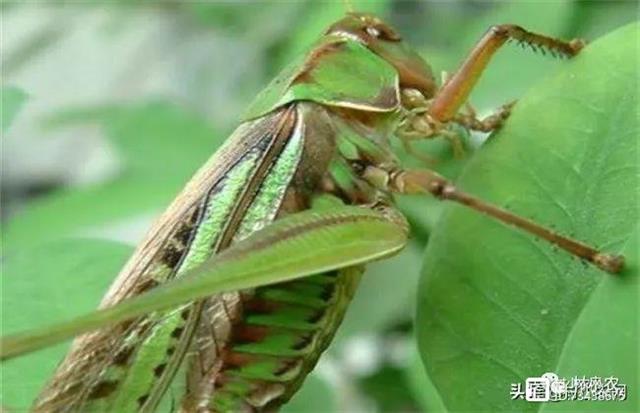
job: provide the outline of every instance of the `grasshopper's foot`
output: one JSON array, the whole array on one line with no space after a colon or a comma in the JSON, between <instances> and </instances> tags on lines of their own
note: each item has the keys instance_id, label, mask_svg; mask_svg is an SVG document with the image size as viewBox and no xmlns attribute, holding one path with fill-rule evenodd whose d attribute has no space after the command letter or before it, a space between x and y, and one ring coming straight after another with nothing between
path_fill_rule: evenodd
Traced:
<instances>
[{"instance_id":1,"label":"grasshopper's foot","mask_svg":"<svg viewBox=\"0 0 640 413\"><path fill-rule=\"evenodd\" d=\"M413 141L431 139L438 137L443 137L451 143L453 152L456 158L460 158L464 157L465 151L463 143L459 133L448 129L450 122L443 123L435 120L428 115L428 107L418 107L407 111L405 117L401 122L395 134L401 141L406 152L432 167L437 161L433 158L416 151L411 144Z\"/></svg>"},{"instance_id":2,"label":"grasshopper's foot","mask_svg":"<svg viewBox=\"0 0 640 413\"><path fill-rule=\"evenodd\" d=\"M493 114L483 119L478 119L475 109L469 104L466 105L466 112L457 114L452 121L470 130L488 133L489 132L493 132L501 127L509 116L513 107L516 102L514 101L501 106L494 114Z\"/></svg>"}]
</instances>

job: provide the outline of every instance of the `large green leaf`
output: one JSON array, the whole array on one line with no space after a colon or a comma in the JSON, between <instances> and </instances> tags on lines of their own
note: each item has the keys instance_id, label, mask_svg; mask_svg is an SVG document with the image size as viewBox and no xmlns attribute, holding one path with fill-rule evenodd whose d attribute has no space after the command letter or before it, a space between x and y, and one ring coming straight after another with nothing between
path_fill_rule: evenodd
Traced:
<instances>
[{"instance_id":1,"label":"large green leaf","mask_svg":"<svg viewBox=\"0 0 640 413\"><path fill-rule=\"evenodd\" d=\"M619 277L606 274L530 236L456 206L448 207L431 237L426 254L418 300L417 329L420 352L429 375L448 410L499 410L538 411L542 405L509 398L510 385L547 372L572 375L616 375L632 389L638 386L638 370L624 365L637 366L638 307L636 250L627 245L638 221L638 103L637 99L638 25L629 25L588 46L582 54L537 86L519 102L508 124L469 162L458 183L462 188L523 215L612 252L626 251L628 262L626 272ZM639 396L629 391L631 401L606 404L606 408L633 411Z\"/></svg>"}]
</instances>

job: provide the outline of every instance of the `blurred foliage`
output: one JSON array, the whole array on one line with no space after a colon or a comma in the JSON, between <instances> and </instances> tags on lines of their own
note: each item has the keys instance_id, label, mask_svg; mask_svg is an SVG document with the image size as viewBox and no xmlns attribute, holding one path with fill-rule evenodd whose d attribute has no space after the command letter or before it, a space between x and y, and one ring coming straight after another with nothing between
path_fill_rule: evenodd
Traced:
<instances>
[{"instance_id":1,"label":"blurred foliage","mask_svg":"<svg viewBox=\"0 0 640 413\"><path fill-rule=\"evenodd\" d=\"M303 387L281 411L284 413L316 413L322 411L334 411L338 410L337 402L335 399L335 393L325 379L318 377L316 373L312 373L308 377Z\"/></svg>"},{"instance_id":2,"label":"blurred foliage","mask_svg":"<svg viewBox=\"0 0 640 413\"><path fill-rule=\"evenodd\" d=\"M407 411L416 411L418 407L410 388L407 386L398 386L397 383L401 383L405 381L405 369L401 367L385 364L373 374L361 379L360 388L367 394L371 395L380 411L386 412Z\"/></svg>"},{"instance_id":3,"label":"blurred foliage","mask_svg":"<svg viewBox=\"0 0 640 413\"><path fill-rule=\"evenodd\" d=\"M222 141L221 134L215 132L204 119L174 104L163 102L152 102L131 106L127 105L78 110L66 110L47 120L48 127L70 126L79 122L95 122L103 128L105 135L118 151L124 166L116 176L98 185L82 188L61 189L28 205L12 219L8 229L3 235L8 246L15 247L71 235L85 228L102 225L143 212L153 212L163 205L167 205L200 164L204 162Z\"/></svg>"},{"instance_id":4,"label":"blurred foliage","mask_svg":"<svg viewBox=\"0 0 640 413\"><path fill-rule=\"evenodd\" d=\"M186 180L222 142L252 98L291 59L310 44L345 10L343 1L196 2L128 1L42 6L3 2L2 11L8 22L15 15L39 29L2 56L3 80L2 97L2 140L26 141L17 127L22 117L38 127L33 152L59 132L84 133L87 124L96 129L116 155L117 168L91 184L79 185L70 180L21 204L3 225L2 334L70 317L93 307L132 249L103 238L139 239L132 227L144 226L167 205ZM523 237L494 224L475 221L464 212L418 197L401 197L398 202L413 226L411 247L395 258L371 265L333 345L323 360L335 374L314 374L285 411L439 411L461 407L479 409L478 402L507 403L509 387L493 378L520 380L488 363L466 364L446 369L439 367L456 348L432 320L459 321L467 344L493 355L502 352L536 366L536 375L545 367L561 375L586 374L618 374L637 387L630 362L623 363L631 345L637 346L637 332L610 327L630 323L628 308L637 308L636 276L621 283L580 266L560 254L540 255L541 246L524 242ZM573 185L558 156L593 156L594 142L624 152L624 146L606 145L618 130L624 136L624 115L603 129L597 115L585 121L583 113L572 102L585 102L598 113L608 113L606 103L587 93L596 86L579 84L569 90L571 73L566 64L512 47L499 52L470 99L482 114L507 101L526 95L509 126L475 156L473 136L464 159L453 159L449 146L441 141L420 143L417 148L440 159L435 169L454 179L462 172L463 187L492 200L507 202L514 209L597 242L620 241L630 230L620 229L624 206L638 205L604 194L583 211L579 184ZM486 2L461 0L453 1L352 1L356 10L376 12L391 22L432 65L435 73L452 70L491 24L512 23L553 35L594 39L636 18L636 1L568 1ZM176 39L158 36L153 44L141 42L133 62L121 62L116 55L106 68L87 66L96 71L128 63L130 71L116 72L115 93L79 102L56 101L38 78L19 75L37 69L47 54L68 44L67 30L96 30L91 23L80 29L72 18L91 22L95 14L108 16L108 24L97 27L103 43L88 44L112 54L112 44L135 43L147 24L156 30L175 34ZM390 325L411 321L423 254L430 233L437 224L420 287L418 334L426 371L416 350L409 349L400 364L379 363L374 371L364 371L347 362L359 348L351 344L364 334L386 336ZM2 366L2 406L26 406L66 349L60 346ZM168 74L176 89L135 93L135 84L154 78L171 58L185 77ZM577 68L595 80L622 87L619 69L606 60L591 68ZM532 285L551 301L543 318L520 295ZM518 321L541 337L552 337L552 351L525 352L536 340L517 328ZM612 182L631 172L620 165L595 165L591 176L609 173ZM489 245L500 247L499 271L520 275L511 283L502 282L494 262L480 264L481 257L495 260ZM515 203L516 178L523 178L540 198L530 195ZM497 310L478 296L489 290L489 300L512 305ZM13 200L3 173L3 204ZM562 267L563 279L550 278L552 264ZM559 201L543 192L547 188L563 193ZM65 89L80 88L61 73ZM398 148L399 155L407 164L418 165ZM620 345L604 357L599 348ZM82 71L86 60L68 61ZM549 111L550 100L567 96ZM558 150L550 161L546 152L550 146ZM572 405L556 404L543 408L558 410ZM33 21L19 13L34 9ZM28 118L32 106L44 109ZM573 275L584 283L562 281ZM480 391L480 383L497 386ZM96 72L94 81L108 83ZM543 206L534 199L549 200ZM605 244L608 250L621 245Z\"/></svg>"},{"instance_id":5,"label":"blurred foliage","mask_svg":"<svg viewBox=\"0 0 640 413\"><path fill-rule=\"evenodd\" d=\"M0 87L0 111L1 115L0 124L0 131L5 134L14 118L27 98L26 93L17 87Z\"/></svg>"}]
</instances>

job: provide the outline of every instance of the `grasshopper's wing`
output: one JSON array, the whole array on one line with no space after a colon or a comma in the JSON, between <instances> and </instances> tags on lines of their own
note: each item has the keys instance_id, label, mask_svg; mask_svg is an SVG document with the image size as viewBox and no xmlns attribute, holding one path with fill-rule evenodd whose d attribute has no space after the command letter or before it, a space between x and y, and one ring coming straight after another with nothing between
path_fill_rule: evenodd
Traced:
<instances>
[{"instance_id":1,"label":"grasshopper's wing","mask_svg":"<svg viewBox=\"0 0 640 413\"><path fill-rule=\"evenodd\" d=\"M301 155L303 142L301 126L295 107L285 107L266 116L240 126L223 146L196 174L153 227L115 281L100 305L107 307L148 290L198 265L212 254L228 246L238 230L238 226L273 165L286 152L294 172ZM34 410L51 412L64 411L135 410L155 403L170 381L187 350L199 317L198 303L170 312L157 313L82 336L75 340L70 351L36 401ZM274 189L260 214L254 217L256 228L264 225L274 218L288 183L282 181L283 189ZM285 181L293 178L291 173L279 177Z\"/></svg>"},{"instance_id":2,"label":"grasshopper's wing","mask_svg":"<svg viewBox=\"0 0 640 413\"><path fill-rule=\"evenodd\" d=\"M358 283L364 266L345 263L339 269L325 272L317 259L309 259L304 265L313 264L317 268L314 275L303 279L277 283L273 282L286 275L286 269L271 272L271 283L253 284L254 289L237 294L227 294L209 300L188 365L187 390L181 404L184 411L247 412L271 411L289 400L301 385L334 335L344 315ZM322 118L322 113L328 113L324 107L313 103L301 102L296 104L300 111L305 127L305 140L316 148L305 147L305 157L298 168L299 180L291 189L301 190L322 190L304 183L309 177L310 168L316 168L329 153L332 163L341 156L333 147L334 134L338 131L332 118ZM315 254L320 254L321 243L306 244L300 240L299 244L289 243L291 252L269 257L275 264L287 261L297 254L296 250L308 248ZM330 210L326 214L326 220L315 220L306 224L328 226L338 223ZM281 213L291 213L299 210L300 201L281 207ZM271 228L276 232L273 243L285 234L277 232L279 220L265 229L267 234ZM370 227L362 231L363 242L371 235ZM331 258L337 260L342 253L333 249ZM355 252L356 244L345 242L346 248ZM333 179L329 168L324 171L327 179ZM364 218L349 215L347 220ZM399 223L397 232L402 233L403 225ZM248 242L245 246L257 254ZM342 221L342 229L346 229L346 221ZM378 251L390 252L384 247ZM393 242L392 237L383 242ZM327 124L334 125L327 131ZM299 213L293 216L306 216Z\"/></svg>"}]
</instances>

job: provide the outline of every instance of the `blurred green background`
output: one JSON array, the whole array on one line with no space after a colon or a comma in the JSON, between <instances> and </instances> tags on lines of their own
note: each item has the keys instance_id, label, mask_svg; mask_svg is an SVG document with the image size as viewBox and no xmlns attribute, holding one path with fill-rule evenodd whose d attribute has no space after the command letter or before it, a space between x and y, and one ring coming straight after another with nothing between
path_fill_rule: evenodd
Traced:
<instances>
[{"instance_id":1,"label":"blurred green background","mask_svg":"<svg viewBox=\"0 0 640 413\"><path fill-rule=\"evenodd\" d=\"M178 1L61 2L27 4L2 2L2 159L3 333L49 323L93 308L146 229L191 175L237 125L240 115L259 91L293 57L307 48L329 24L344 13L343 2L301 1L184 2ZM399 200L414 229L410 247L394 259L371 265L338 336L299 396L287 408L287 412L365 411L403 412L440 411L442 402L426 376L415 347L412 328L418 278L427 238L442 209L438 204L408 198ZM436 71L451 71L491 24L516 23L532 30L565 38L580 37L592 40L637 18L636 1L542 1L494 2L461 0L457 1L353 1L356 10L376 12L396 27ZM554 72L561 62L514 48L501 51L470 99L482 114L527 92L536 82ZM3 365L2 406L26 407L64 352L64 345ZM421 147L441 155L437 170L453 178L471 156L475 141L470 140L467 158L453 160L448 147L437 142Z\"/></svg>"}]
</instances>

